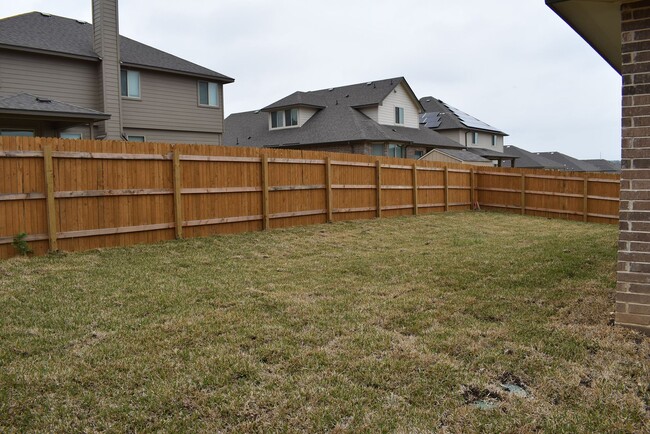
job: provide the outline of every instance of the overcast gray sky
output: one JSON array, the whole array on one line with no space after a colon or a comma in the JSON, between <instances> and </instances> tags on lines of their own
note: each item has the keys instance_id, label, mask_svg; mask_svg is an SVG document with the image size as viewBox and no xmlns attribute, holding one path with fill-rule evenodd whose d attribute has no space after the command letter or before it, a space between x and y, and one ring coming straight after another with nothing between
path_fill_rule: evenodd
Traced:
<instances>
[{"instance_id":1,"label":"overcast gray sky","mask_svg":"<svg viewBox=\"0 0 650 434\"><path fill-rule=\"evenodd\" d=\"M148 1L122 0L120 4L120 33L234 78L236 82L226 86L224 93L226 114L258 109L298 90L307 91L399 76L405 77L418 97L432 95L508 133L506 142L533 151L559 151L581 158L620 159L620 76L540 0L402 0L398 2L385 0L286 0L282 2L263 0L168 0ZM23 0L0 2L0 18L35 10L91 22L91 0Z\"/></svg>"}]
</instances>

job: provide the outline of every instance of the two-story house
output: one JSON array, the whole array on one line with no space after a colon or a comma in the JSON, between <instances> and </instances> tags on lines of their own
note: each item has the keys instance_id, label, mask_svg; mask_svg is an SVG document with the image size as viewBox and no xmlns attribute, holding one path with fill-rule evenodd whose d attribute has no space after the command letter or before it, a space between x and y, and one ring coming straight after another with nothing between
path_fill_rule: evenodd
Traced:
<instances>
[{"instance_id":1,"label":"two-story house","mask_svg":"<svg viewBox=\"0 0 650 434\"><path fill-rule=\"evenodd\" d=\"M462 148L460 144L421 125L419 116L424 110L404 77L388 79L306 92L298 91L257 111L232 114L226 120L225 144L229 146L277 147L409 158L419 158L434 148Z\"/></svg>"},{"instance_id":2,"label":"two-story house","mask_svg":"<svg viewBox=\"0 0 650 434\"><path fill-rule=\"evenodd\" d=\"M117 0L92 0L93 24L38 12L32 12L0 20L0 135L12 135L145 141L223 144L223 84L234 82L232 78L120 35Z\"/></svg>"}]
</instances>

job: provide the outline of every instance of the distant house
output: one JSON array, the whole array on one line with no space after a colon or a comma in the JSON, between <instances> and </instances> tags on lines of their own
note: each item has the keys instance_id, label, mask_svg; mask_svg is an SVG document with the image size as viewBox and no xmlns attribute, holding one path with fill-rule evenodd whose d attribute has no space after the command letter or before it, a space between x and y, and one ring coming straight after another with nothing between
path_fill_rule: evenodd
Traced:
<instances>
[{"instance_id":1,"label":"distant house","mask_svg":"<svg viewBox=\"0 0 650 434\"><path fill-rule=\"evenodd\" d=\"M582 160L588 163L597 168L599 172L614 173L621 173L621 166L620 161L612 161L601 159L588 159L586 160Z\"/></svg>"},{"instance_id":2,"label":"distant house","mask_svg":"<svg viewBox=\"0 0 650 434\"><path fill-rule=\"evenodd\" d=\"M543 157L552 161L562 166L562 170L570 171L583 172L598 172L599 168L591 164L586 161L577 159L568 155L558 152L538 152L537 155Z\"/></svg>"},{"instance_id":3,"label":"distant house","mask_svg":"<svg viewBox=\"0 0 650 434\"><path fill-rule=\"evenodd\" d=\"M493 162L474 153L464 149L433 149L419 159L421 160L448 163L466 164L480 166L493 166Z\"/></svg>"},{"instance_id":4,"label":"distant house","mask_svg":"<svg viewBox=\"0 0 650 434\"><path fill-rule=\"evenodd\" d=\"M499 152L504 152L504 138L507 134L496 128L460 110L455 108L444 102L431 96L419 99L425 111L421 116L421 120L422 124L431 129L450 138L455 141L468 148L475 148L486 149Z\"/></svg>"},{"instance_id":5,"label":"distant house","mask_svg":"<svg viewBox=\"0 0 650 434\"><path fill-rule=\"evenodd\" d=\"M92 0L94 24L38 12L32 12L0 20L0 135L11 135L172 142L223 144L223 85L235 80L219 73L120 35L117 0Z\"/></svg>"},{"instance_id":6,"label":"distant house","mask_svg":"<svg viewBox=\"0 0 650 434\"><path fill-rule=\"evenodd\" d=\"M298 91L267 106L260 110L231 114L225 121L226 130L224 140L227 146L243 146L303 149L408 158L419 158L434 148L461 149L462 145L420 124L420 115L424 110L403 76L395 78L306 92Z\"/></svg>"},{"instance_id":7,"label":"distant house","mask_svg":"<svg viewBox=\"0 0 650 434\"><path fill-rule=\"evenodd\" d=\"M504 145L504 151L511 155L519 156L516 162L516 167L537 169L558 170L564 170L564 165L540 155L539 153L530 152L522 148L511 145ZM505 167L511 167L508 161L505 165Z\"/></svg>"}]
</instances>

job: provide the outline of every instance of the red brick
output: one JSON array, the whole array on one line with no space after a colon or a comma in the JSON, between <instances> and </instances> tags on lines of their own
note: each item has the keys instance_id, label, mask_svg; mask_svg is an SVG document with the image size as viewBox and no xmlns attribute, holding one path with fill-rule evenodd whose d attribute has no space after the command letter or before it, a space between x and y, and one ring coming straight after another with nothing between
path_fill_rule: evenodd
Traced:
<instances>
[{"instance_id":1,"label":"red brick","mask_svg":"<svg viewBox=\"0 0 650 434\"><path fill-rule=\"evenodd\" d=\"M645 294L629 293L616 293L616 301L618 302L635 303L633 304L650 305L650 295Z\"/></svg>"},{"instance_id":2,"label":"red brick","mask_svg":"<svg viewBox=\"0 0 650 434\"><path fill-rule=\"evenodd\" d=\"M650 285L634 283L630 284L628 284L627 289L629 292L633 293L646 294L650 294Z\"/></svg>"},{"instance_id":3,"label":"red brick","mask_svg":"<svg viewBox=\"0 0 650 434\"><path fill-rule=\"evenodd\" d=\"M650 284L650 274L642 273L634 273L630 272L618 271L617 274L619 283L620 282L637 283Z\"/></svg>"},{"instance_id":4,"label":"red brick","mask_svg":"<svg viewBox=\"0 0 650 434\"><path fill-rule=\"evenodd\" d=\"M638 252L643 253L650 252L650 243L634 242L630 242L629 252Z\"/></svg>"},{"instance_id":5,"label":"red brick","mask_svg":"<svg viewBox=\"0 0 650 434\"><path fill-rule=\"evenodd\" d=\"M650 253L628 252L619 252L618 256L618 260L623 262L627 261L634 262L650 262Z\"/></svg>"},{"instance_id":6,"label":"red brick","mask_svg":"<svg viewBox=\"0 0 650 434\"><path fill-rule=\"evenodd\" d=\"M645 158L650 158L650 148L640 148L636 148L624 149L622 151L622 159Z\"/></svg>"},{"instance_id":7,"label":"red brick","mask_svg":"<svg viewBox=\"0 0 650 434\"><path fill-rule=\"evenodd\" d=\"M617 301L616 306L616 312L625 313L627 312L627 305L624 303L618 303Z\"/></svg>"}]
</instances>

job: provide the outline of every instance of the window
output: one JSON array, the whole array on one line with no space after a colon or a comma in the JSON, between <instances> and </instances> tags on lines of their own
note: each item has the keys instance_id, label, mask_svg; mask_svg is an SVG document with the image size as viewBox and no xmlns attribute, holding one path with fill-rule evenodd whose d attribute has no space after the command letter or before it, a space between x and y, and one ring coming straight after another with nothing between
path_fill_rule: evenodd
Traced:
<instances>
[{"instance_id":1,"label":"window","mask_svg":"<svg viewBox=\"0 0 650 434\"><path fill-rule=\"evenodd\" d=\"M60 133L59 137L63 139L82 139L82 134L80 133Z\"/></svg>"},{"instance_id":2,"label":"window","mask_svg":"<svg viewBox=\"0 0 650 434\"><path fill-rule=\"evenodd\" d=\"M133 142L145 142L145 138L144 136L128 135L127 138L128 141Z\"/></svg>"},{"instance_id":3,"label":"window","mask_svg":"<svg viewBox=\"0 0 650 434\"><path fill-rule=\"evenodd\" d=\"M371 155L378 156L383 156L384 154L384 145L382 144L373 144L371 147Z\"/></svg>"},{"instance_id":4,"label":"window","mask_svg":"<svg viewBox=\"0 0 650 434\"><path fill-rule=\"evenodd\" d=\"M391 157L403 158L403 148L401 145L393 144L389 144L388 147L388 156Z\"/></svg>"},{"instance_id":5,"label":"window","mask_svg":"<svg viewBox=\"0 0 650 434\"><path fill-rule=\"evenodd\" d=\"M496 146L497 144L497 135L492 135L492 146Z\"/></svg>"},{"instance_id":6,"label":"window","mask_svg":"<svg viewBox=\"0 0 650 434\"><path fill-rule=\"evenodd\" d=\"M395 107L395 123L398 124L404 124L404 108L400 107Z\"/></svg>"},{"instance_id":7,"label":"window","mask_svg":"<svg viewBox=\"0 0 650 434\"><path fill-rule=\"evenodd\" d=\"M28 130L0 130L0 136L11 136L30 137L34 137L34 131Z\"/></svg>"},{"instance_id":8,"label":"window","mask_svg":"<svg viewBox=\"0 0 650 434\"><path fill-rule=\"evenodd\" d=\"M421 158L424 154L424 151L420 150L416 150L415 152L414 150L414 158L417 159Z\"/></svg>"},{"instance_id":9,"label":"window","mask_svg":"<svg viewBox=\"0 0 650 434\"><path fill-rule=\"evenodd\" d=\"M199 101L199 105L203 105L213 107L218 107L219 103L218 88L218 84L213 82L199 81L198 84Z\"/></svg>"},{"instance_id":10,"label":"window","mask_svg":"<svg viewBox=\"0 0 650 434\"><path fill-rule=\"evenodd\" d=\"M276 111L271 113L271 128L278 128L296 126L298 125L298 108L289 109L280 111Z\"/></svg>"},{"instance_id":11,"label":"window","mask_svg":"<svg viewBox=\"0 0 650 434\"><path fill-rule=\"evenodd\" d=\"M140 74L138 71L130 70L126 70L122 69L121 72L121 95L125 97L134 98L140 98Z\"/></svg>"},{"instance_id":12,"label":"window","mask_svg":"<svg viewBox=\"0 0 650 434\"><path fill-rule=\"evenodd\" d=\"M472 132L472 144L476 144L478 143L478 139L479 135L477 132Z\"/></svg>"}]
</instances>

